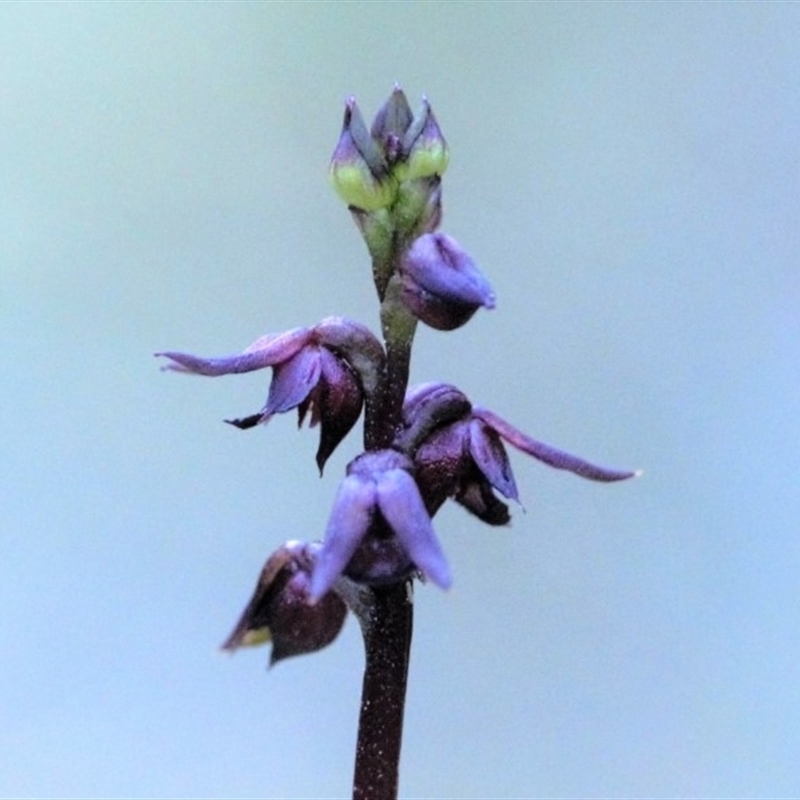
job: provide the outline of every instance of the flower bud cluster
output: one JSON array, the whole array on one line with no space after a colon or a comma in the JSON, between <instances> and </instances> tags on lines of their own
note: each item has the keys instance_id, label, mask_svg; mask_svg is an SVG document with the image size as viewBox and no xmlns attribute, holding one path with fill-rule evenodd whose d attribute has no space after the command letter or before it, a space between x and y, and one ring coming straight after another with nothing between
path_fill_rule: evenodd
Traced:
<instances>
[{"instance_id":1,"label":"flower bud cluster","mask_svg":"<svg viewBox=\"0 0 800 800\"><path fill-rule=\"evenodd\" d=\"M438 330L452 330L463 325L479 307L494 308L495 294L473 260L452 237L434 232L441 221L441 177L450 161L448 147L427 99L423 98L421 110L414 116L404 93L397 86L368 129L353 98L346 102L342 133L331 160L330 175L334 188L350 209L372 254L379 297L383 300L392 280L399 281L399 301L413 317ZM394 246L402 255L399 265L386 264Z\"/></svg>"},{"instance_id":2,"label":"flower bud cluster","mask_svg":"<svg viewBox=\"0 0 800 800\"><path fill-rule=\"evenodd\" d=\"M369 131L354 98L349 98L346 103L342 132L332 157L329 171L332 184L343 201L352 209L363 212L375 212L389 208L397 203L417 206L420 213L435 193L435 188L448 165L449 150L427 99L423 98L422 105L417 115L413 115L405 95L398 86L375 117Z\"/></svg>"}]
</instances>

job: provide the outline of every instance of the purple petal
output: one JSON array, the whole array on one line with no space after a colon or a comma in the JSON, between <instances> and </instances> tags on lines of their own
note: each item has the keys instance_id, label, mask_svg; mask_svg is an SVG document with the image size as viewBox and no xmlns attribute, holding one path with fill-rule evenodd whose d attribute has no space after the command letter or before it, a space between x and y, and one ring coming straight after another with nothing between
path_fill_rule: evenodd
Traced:
<instances>
[{"instance_id":1,"label":"purple petal","mask_svg":"<svg viewBox=\"0 0 800 800\"><path fill-rule=\"evenodd\" d=\"M272 334L261 337L239 354L217 358L203 358L189 354L177 352L159 352L155 356L169 358L173 363L165 365L162 369L211 376L248 372L275 365L292 357L308 342L312 334L309 328L296 328L281 334Z\"/></svg>"},{"instance_id":2,"label":"purple petal","mask_svg":"<svg viewBox=\"0 0 800 800\"><path fill-rule=\"evenodd\" d=\"M401 298L403 303L416 318L435 330L446 331L455 330L468 322L478 309L478 305L443 297L429 292L406 273L401 280Z\"/></svg>"},{"instance_id":3,"label":"purple petal","mask_svg":"<svg viewBox=\"0 0 800 800\"><path fill-rule=\"evenodd\" d=\"M495 305L495 295L489 283L471 258L452 237L439 233L428 233L417 238L403 261L403 271L410 275L417 284L431 294L442 299L476 307L481 306L492 309Z\"/></svg>"},{"instance_id":4,"label":"purple petal","mask_svg":"<svg viewBox=\"0 0 800 800\"><path fill-rule=\"evenodd\" d=\"M496 432L481 421L473 419L470 423L470 437L469 442L470 452L476 464L492 486L507 498L519 501L518 492L509 460L499 436Z\"/></svg>"},{"instance_id":5,"label":"purple petal","mask_svg":"<svg viewBox=\"0 0 800 800\"><path fill-rule=\"evenodd\" d=\"M431 434L416 450L414 458L416 482L430 515L435 514L447 498L455 495L461 483L471 477L471 473L478 471L469 452L468 440L469 436L468 422L460 421L442 427Z\"/></svg>"},{"instance_id":6,"label":"purple petal","mask_svg":"<svg viewBox=\"0 0 800 800\"><path fill-rule=\"evenodd\" d=\"M473 407L473 416L482 420L499 434L507 442L523 452L557 469L567 470L587 479L604 482L612 482L639 476L639 471L625 471L601 467L537 441L529 437L492 412L481 408Z\"/></svg>"},{"instance_id":7,"label":"purple petal","mask_svg":"<svg viewBox=\"0 0 800 800\"><path fill-rule=\"evenodd\" d=\"M448 564L433 530L430 518L414 479L404 469L390 469L377 478L377 501L381 512L409 556L426 577L443 589L449 588L452 582Z\"/></svg>"},{"instance_id":8,"label":"purple petal","mask_svg":"<svg viewBox=\"0 0 800 800\"><path fill-rule=\"evenodd\" d=\"M298 406L318 383L321 371L320 354L319 348L315 346L306 346L287 361L275 366L272 380L266 405L264 411L265 416L287 411Z\"/></svg>"},{"instance_id":9,"label":"purple petal","mask_svg":"<svg viewBox=\"0 0 800 800\"><path fill-rule=\"evenodd\" d=\"M374 513L376 488L374 482L350 474L343 480L337 493L326 530L322 547L317 557L312 576L310 595L311 602L316 602L329 591L352 557L368 529Z\"/></svg>"}]
</instances>

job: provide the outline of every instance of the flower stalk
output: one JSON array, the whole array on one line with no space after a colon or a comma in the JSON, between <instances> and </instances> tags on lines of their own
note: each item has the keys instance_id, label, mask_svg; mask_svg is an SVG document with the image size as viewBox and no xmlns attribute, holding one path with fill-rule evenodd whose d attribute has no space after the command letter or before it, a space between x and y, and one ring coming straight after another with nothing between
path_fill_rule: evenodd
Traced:
<instances>
[{"instance_id":1,"label":"flower stalk","mask_svg":"<svg viewBox=\"0 0 800 800\"><path fill-rule=\"evenodd\" d=\"M413 623L413 580L422 578L445 590L452 584L451 572L431 520L449 498L490 526L507 525L511 517L506 500L518 501L518 491L505 444L550 466L593 481L616 482L638 473L601 467L531 438L492 411L475 406L458 388L441 382L408 387L414 335L419 322L443 332L464 326L480 308L495 308L495 292L470 256L453 237L437 231L442 217L441 179L449 161L449 149L426 98L416 115L397 86L368 129L353 97L346 102L343 127L328 170L333 187L350 211L370 254L373 279L380 307L381 339L359 322L331 316L314 325L260 337L241 353L215 359L172 351L156 354L168 360L164 369L213 377L270 368L272 376L265 405L257 412L227 421L245 431L265 424L277 415L296 410L299 421L321 428L316 463L321 473L330 455L363 415L363 452L346 466L321 542L286 541L267 559L250 600L222 649L231 651L272 641L271 665L286 658L315 652L336 640L348 610L357 618L364 638L365 660L353 785L355 800L390 800L397 797L405 699Z\"/></svg>"},{"instance_id":2,"label":"flower stalk","mask_svg":"<svg viewBox=\"0 0 800 800\"><path fill-rule=\"evenodd\" d=\"M413 624L413 581L408 579L400 583L372 589L370 613L366 618L359 617L365 648L365 661L353 783L353 800L368 800L397 797L405 702Z\"/></svg>"}]
</instances>

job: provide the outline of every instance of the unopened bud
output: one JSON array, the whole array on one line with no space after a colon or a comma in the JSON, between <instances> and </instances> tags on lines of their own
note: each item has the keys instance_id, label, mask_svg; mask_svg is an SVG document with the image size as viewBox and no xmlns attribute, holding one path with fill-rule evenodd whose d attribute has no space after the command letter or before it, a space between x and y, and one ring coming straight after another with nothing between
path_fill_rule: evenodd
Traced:
<instances>
[{"instance_id":1,"label":"unopened bud","mask_svg":"<svg viewBox=\"0 0 800 800\"><path fill-rule=\"evenodd\" d=\"M437 330L452 330L466 323L479 307L495 308L495 295L490 285L470 257L453 238L439 233L429 233L419 237L410 248L403 262L401 273L403 284L403 301L416 317Z\"/></svg>"},{"instance_id":2,"label":"unopened bud","mask_svg":"<svg viewBox=\"0 0 800 800\"><path fill-rule=\"evenodd\" d=\"M370 212L389 206L394 198L396 189L396 181L390 174L385 156L368 131L354 98L349 98L346 104L343 126L339 141L332 156L329 172L334 188L347 205Z\"/></svg>"},{"instance_id":3,"label":"unopened bud","mask_svg":"<svg viewBox=\"0 0 800 800\"><path fill-rule=\"evenodd\" d=\"M412 124L414 117L404 92L396 85L391 95L375 116L370 131L374 141L381 145L389 166L393 167L397 160L404 156L403 147L404 136Z\"/></svg>"},{"instance_id":4,"label":"unopened bud","mask_svg":"<svg viewBox=\"0 0 800 800\"><path fill-rule=\"evenodd\" d=\"M427 99L423 97L422 107L405 133L402 144L402 167L397 168L396 173L399 180L412 180L436 175L441 176L445 171L449 162L449 149L440 128Z\"/></svg>"}]
</instances>

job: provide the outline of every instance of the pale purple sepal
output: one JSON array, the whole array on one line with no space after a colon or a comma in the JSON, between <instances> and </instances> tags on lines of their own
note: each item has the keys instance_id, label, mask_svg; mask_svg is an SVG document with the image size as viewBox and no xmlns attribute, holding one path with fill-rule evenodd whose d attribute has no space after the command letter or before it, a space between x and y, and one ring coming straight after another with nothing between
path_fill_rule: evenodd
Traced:
<instances>
[{"instance_id":1,"label":"pale purple sepal","mask_svg":"<svg viewBox=\"0 0 800 800\"><path fill-rule=\"evenodd\" d=\"M403 268L423 289L436 297L464 304L494 308L496 300L495 295L489 283L469 256L452 237L441 233L427 233L416 239L405 258Z\"/></svg>"},{"instance_id":2,"label":"pale purple sepal","mask_svg":"<svg viewBox=\"0 0 800 800\"><path fill-rule=\"evenodd\" d=\"M264 412L265 417L292 409L301 403L318 383L321 371L320 348L309 346L302 349L287 361L276 365L274 371Z\"/></svg>"},{"instance_id":3,"label":"pale purple sepal","mask_svg":"<svg viewBox=\"0 0 800 800\"><path fill-rule=\"evenodd\" d=\"M482 420L501 436L509 444L554 468L566 470L587 479L604 482L614 482L637 476L642 473L637 471L619 470L598 466L533 439L520 431L506 421L489 410L473 406L473 415Z\"/></svg>"},{"instance_id":4,"label":"pale purple sepal","mask_svg":"<svg viewBox=\"0 0 800 800\"><path fill-rule=\"evenodd\" d=\"M519 502L518 492L508 456L497 433L481 421L473 419L469 425L470 432L469 441L470 454L481 471L492 486L507 498Z\"/></svg>"},{"instance_id":5,"label":"pale purple sepal","mask_svg":"<svg viewBox=\"0 0 800 800\"><path fill-rule=\"evenodd\" d=\"M311 581L310 600L316 602L325 595L348 564L369 527L374 512L376 491L374 481L366 481L355 475L348 475L340 484L327 526L323 543L314 567Z\"/></svg>"},{"instance_id":6,"label":"pale purple sepal","mask_svg":"<svg viewBox=\"0 0 800 800\"><path fill-rule=\"evenodd\" d=\"M215 358L203 358L181 352L159 352L156 356L169 358L173 363L165 365L162 369L208 376L216 376L247 372L273 366L292 357L307 344L313 334L310 328L295 328L284 333L262 336L241 353L225 357Z\"/></svg>"},{"instance_id":7,"label":"pale purple sepal","mask_svg":"<svg viewBox=\"0 0 800 800\"><path fill-rule=\"evenodd\" d=\"M448 589L451 585L452 579L447 561L436 537L428 514L416 483L412 477L404 469L390 469L377 477L377 501L381 512L389 525L395 533L409 557L423 574L442 589Z\"/></svg>"}]
</instances>

